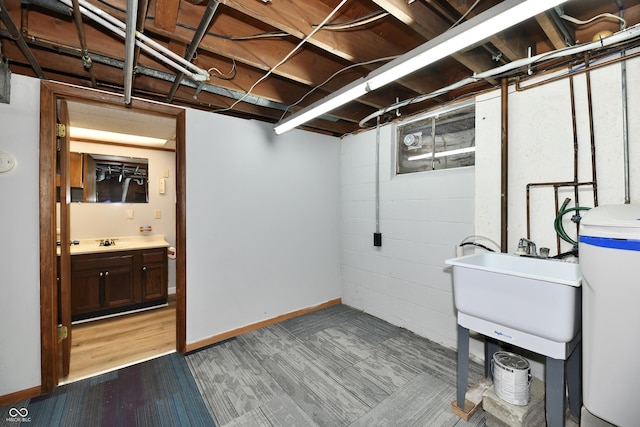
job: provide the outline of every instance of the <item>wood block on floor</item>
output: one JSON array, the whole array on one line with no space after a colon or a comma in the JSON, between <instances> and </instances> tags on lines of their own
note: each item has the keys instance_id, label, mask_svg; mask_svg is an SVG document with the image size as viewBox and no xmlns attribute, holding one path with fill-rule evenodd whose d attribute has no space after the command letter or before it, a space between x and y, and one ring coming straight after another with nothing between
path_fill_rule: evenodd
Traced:
<instances>
[{"instance_id":1,"label":"wood block on floor","mask_svg":"<svg viewBox=\"0 0 640 427\"><path fill-rule=\"evenodd\" d=\"M465 399L465 403L464 408L459 408L457 405L457 400L452 401L451 405L453 413L458 416L465 421L469 421L469 420L481 406L481 403L475 404L470 401Z\"/></svg>"}]
</instances>

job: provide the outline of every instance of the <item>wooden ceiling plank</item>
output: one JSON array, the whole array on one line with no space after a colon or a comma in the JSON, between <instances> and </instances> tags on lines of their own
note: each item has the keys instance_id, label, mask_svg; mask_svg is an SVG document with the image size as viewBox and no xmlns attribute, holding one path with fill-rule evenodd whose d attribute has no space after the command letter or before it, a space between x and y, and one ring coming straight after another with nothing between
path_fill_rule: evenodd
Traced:
<instances>
[{"instance_id":1,"label":"wooden ceiling plank","mask_svg":"<svg viewBox=\"0 0 640 427\"><path fill-rule=\"evenodd\" d=\"M272 26L302 39L314 29L313 25L322 21L331 10L320 2L305 2L303 6L294 1L283 1L268 6L254 0L226 0L225 5L233 8L256 19L260 19ZM354 63L360 63L385 57L390 57L402 54L407 50L401 50L397 44L390 43L373 32L369 32L361 30L343 31L330 31L320 30L307 42L331 54ZM434 85L425 86L426 82L416 81L408 87L418 93L423 92ZM374 70L384 63L380 62L375 64L363 65L362 68L368 71Z\"/></svg>"},{"instance_id":2,"label":"wooden ceiling plank","mask_svg":"<svg viewBox=\"0 0 640 427\"><path fill-rule=\"evenodd\" d=\"M259 19L273 27L286 32L299 39L303 39L315 29L315 25L320 24L328 16L332 9L322 2L317 0L307 0L303 2L296 0L281 0L267 4L254 0L225 0L225 5L255 19ZM317 47L350 62L362 62L382 57L404 53L398 46L382 38L371 32L355 30L351 31L330 31L321 29L307 42Z\"/></svg>"},{"instance_id":3,"label":"wooden ceiling plank","mask_svg":"<svg viewBox=\"0 0 640 427\"><path fill-rule=\"evenodd\" d=\"M554 49L560 49L566 47L566 44L563 36L561 32L549 17L547 14L541 14L536 16L536 20L548 38L552 45Z\"/></svg>"},{"instance_id":4,"label":"wooden ceiling plank","mask_svg":"<svg viewBox=\"0 0 640 427\"><path fill-rule=\"evenodd\" d=\"M167 31L172 32L175 30L177 22L180 3L180 0L155 0L155 16L154 25L158 28Z\"/></svg>"},{"instance_id":5,"label":"wooden ceiling plank","mask_svg":"<svg viewBox=\"0 0 640 427\"><path fill-rule=\"evenodd\" d=\"M234 58L238 66L238 74L253 76L252 85L261 75L250 68L242 69L241 63L267 71L296 46L285 39L260 39L249 41L235 41L208 35L200 43L200 57L204 51L223 57ZM325 81L327 77L346 66L343 62L321 55L316 51L303 49L292 58L277 69L274 75L313 87ZM262 30L223 13L215 18L216 33L227 34L256 34ZM193 35L193 31L178 25L173 33L160 30L147 23L147 31L156 33L178 43L188 43ZM322 91L335 91L365 74L361 71L353 69L345 73L341 73L323 86ZM199 21L202 9L184 2L180 12L179 21L189 26L195 27ZM389 100L384 97L372 96L362 103L379 109ZM424 92L426 81L413 82L418 88L415 93ZM237 88L246 91L250 85ZM232 63L230 60L224 69L230 68ZM209 69L207 65L199 63L202 68ZM118 17L117 10L113 15ZM378 102L374 106L371 102ZM314 64L313 68L307 65ZM150 16L154 13L151 9Z\"/></svg>"}]
</instances>

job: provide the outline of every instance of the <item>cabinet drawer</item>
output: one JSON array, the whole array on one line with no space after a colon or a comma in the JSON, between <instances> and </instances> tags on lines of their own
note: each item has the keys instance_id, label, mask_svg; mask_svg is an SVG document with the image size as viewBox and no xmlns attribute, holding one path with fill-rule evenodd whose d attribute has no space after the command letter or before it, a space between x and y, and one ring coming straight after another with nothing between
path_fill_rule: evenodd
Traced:
<instances>
[{"instance_id":1,"label":"cabinet drawer","mask_svg":"<svg viewBox=\"0 0 640 427\"><path fill-rule=\"evenodd\" d=\"M129 254L114 255L106 256L102 255L98 256L92 254L88 255L75 255L71 257L71 266L72 270L87 270L104 269L133 266L133 255Z\"/></svg>"},{"instance_id":2,"label":"cabinet drawer","mask_svg":"<svg viewBox=\"0 0 640 427\"><path fill-rule=\"evenodd\" d=\"M167 248L162 248L160 249L153 249L142 251L141 253L143 264L159 263L163 263L166 259L167 253Z\"/></svg>"}]
</instances>

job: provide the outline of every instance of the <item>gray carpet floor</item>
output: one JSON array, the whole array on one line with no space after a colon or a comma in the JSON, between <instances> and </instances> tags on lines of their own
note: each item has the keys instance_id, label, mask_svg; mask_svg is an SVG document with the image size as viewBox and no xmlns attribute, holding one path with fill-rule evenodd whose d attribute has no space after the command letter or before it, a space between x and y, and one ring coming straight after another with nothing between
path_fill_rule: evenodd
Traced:
<instances>
[{"instance_id":1,"label":"gray carpet floor","mask_svg":"<svg viewBox=\"0 0 640 427\"><path fill-rule=\"evenodd\" d=\"M352 426L485 427L484 415L481 409L467 423L452 413L451 402L455 399L456 353L406 330L344 305L337 305L248 333L231 340L187 355L186 360L207 407L218 426L298 426ZM471 363L468 384L474 384L484 375L481 365Z\"/></svg>"}]
</instances>

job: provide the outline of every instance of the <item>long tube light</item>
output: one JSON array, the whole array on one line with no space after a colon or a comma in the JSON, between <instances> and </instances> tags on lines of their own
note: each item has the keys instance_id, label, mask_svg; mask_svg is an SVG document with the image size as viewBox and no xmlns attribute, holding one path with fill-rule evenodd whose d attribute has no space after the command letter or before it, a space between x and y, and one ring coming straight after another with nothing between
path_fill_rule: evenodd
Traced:
<instances>
[{"instance_id":1,"label":"long tube light","mask_svg":"<svg viewBox=\"0 0 640 427\"><path fill-rule=\"evenodd\" d=\"M359 79L319 101L299 111L275 125L274 130L278 135L305 123L367 93L408 75L415 71L477 43L525 20L567 1L568 0L506 0L501 3L399 57L369 74L365 77Z\"/></svg>"}]
</instances>

